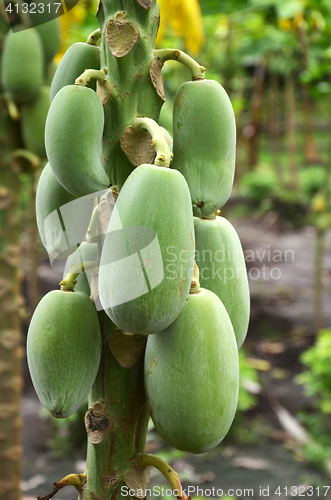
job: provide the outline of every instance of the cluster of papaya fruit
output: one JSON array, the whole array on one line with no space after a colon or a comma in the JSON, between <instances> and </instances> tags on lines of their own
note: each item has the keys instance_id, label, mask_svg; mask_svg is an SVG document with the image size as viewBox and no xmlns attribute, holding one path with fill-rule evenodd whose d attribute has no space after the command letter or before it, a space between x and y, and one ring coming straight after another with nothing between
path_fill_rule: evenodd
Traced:
<instances>
[{"instance_id":1,"label":"cluster of papaya fruit","mask_svg":"<svg viewBox=\"0 0 331 500\"><path fill-rule=\"evenodd\" d=\"M20 119L20 131L24 148L42 159L46 158L44 135L45 122L50 103L50 82L54 74L55 68L54 57L59 49L60 41L60 27L58 18L44 23L41 14L37 14L38 22L42 23L30 28L22 24L17 24L13 29L9 29L5 37L1 55L1 86L7 97L15 103L18 113L12 115L12 119Z\"/></svg>"},{"instance_id":2,"label":"cluster of papaya fruit","mask_svg":"<svg viewBox=\"0 0 331 500\"><path fill-rule=\"evenodd\" d=\"M234 176L236 134L234 113L229 99L223 87L214 81L201 79L185 83L178 89L174 103L173 122L174 134L172 167L182 173L189 187L194 233L194 256L197 269L193 274L192 285L179 315L164 331L148 337L145 358L145 380L147 394L155 427L166 442L178 449L195 453L201 453L211 449L220 443L230 428L237 405L239 376L238 351L247 333L250 305L248 284L244 256L238 235L229 221L217 214L230 195ZM189 225L189 217L182 219L183 226Z\"/></svg>"},{"instance_id":3,"label":"cluster of papaya fruit","mask_svg":"<svg viewBox=\"0 0 331 500\"><path fill-rule=\"evenodd\" d=\"M100 68L100 50L97 44L98 38L92 35L86 43L78 42L69 47L56 70L50 87L49 98L50 104L45 127L45 144L48 160L39 179L36 195L36 219L41 241L51 257L65 262L64 277L73 266L85 271L75 274L75 287L61 287L60 291L54 290L45 295L36 308L29 327L27 343L27 356L31 378L40 400L54 417L63 418L70 416L86 399L96 377L100 361L102 345L100 323L95 305L90 298L90 287L84 263L98 260L98 245L96 241L84 241L95 204L94 192L107 188L110 184L101 164L100 145L103 129L103 107L97 94L95 80L86 86L75 86L75 80L86 68L95 69ZM84 196L92 193L91 197Z\"/></svg>"},{"instance_id":4,"label":"cluster of papaya fruit","mask_svg":"<svg viewBox=\"0 0 331 500\"><path fill-rule=\"evenodd\" d=\"M175 98L173 120L174 140L150 118L138 116L125 126L149 131L156 154L154 163L143 163L133 168L120 190L103 239L98 272L99 299L115 330L120 330L126 334L147 336L145 356L145 388L152 418L161 437L175 448L200 454L216 446L228 432L236 411L239 381L238 351L246 335L249 317L249 292L243 252L235 228L218 213L230 196L234 177L236 137L235 119L230 100L222 86L203 76L180 86ZM68 259L61 291L54 290L43 298L36 309L29 328L27 351L31 376L41 402L55 417L67 417L78 407L92 388L100 364L102 337L97 310L90 297L90 287L77 277L91 265L95 268L100 246L88 235L98 214L98 206L90 202L76 238L81 244L79 248L62 245L57 232L45 231L45 221L53 212L59 217L60 208L68 203L106 192L110 183L103 162L102 143L106 141L103 104L91 81L106 82L108 77L100 64L100 50L97 44L98 35L94 34L92 42L70 46L58 67L51 86L51 104L46 121L45 140L48 162L39 181L36 204L38 226L44 245L55 249L57 256ZM80 210L72 215L76 222L83 216ZM87 230L87 241L83 241Z\"/></svg>"}]
</instances>

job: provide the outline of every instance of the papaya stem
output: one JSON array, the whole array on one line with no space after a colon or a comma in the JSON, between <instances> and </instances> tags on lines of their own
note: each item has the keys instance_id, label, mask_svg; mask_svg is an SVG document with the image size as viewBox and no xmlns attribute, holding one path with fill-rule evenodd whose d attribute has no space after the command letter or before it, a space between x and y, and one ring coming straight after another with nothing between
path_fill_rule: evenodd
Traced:
<instances>
[{"instance_id":1,"label":"papaya stem","mask_svg":"<svg viewBox=\"0 0 331 500\"><path fill-rule=\"evenodd\" d=\"M100 262L99 259L95 261L90 261L82 262L78 264L71 266L70 271L63 280L59 283L62 291L73 291L76 281L77 276L81 273L91 269L94 269L99 266Z\"/></svg>"},{"instance_id":2,"label":"papaya stem","mask_svg":"<svg viewBox=\"0 0 331 500\"><path fill-rule=\"evenodd\" d=\"M135 457L134 461L137 466L143 468L148 466L152 466L159 470L163 475L166 479L171 487L173 494L177 496L178 499L184 500L188 500L192 499L183 492L182 488L178 473L170 467L170 465L161 458L155 455L146 453L141 453Z\"/></svg>"},{"instance_id":3,"label":"papaya stem","mask_svg":"<svg viewBox=\"0 0 331 500\"><path fill-rule=\"evenodd\" d=\"M155 165L169 167L172 155L167 142L161 129L157 123L153 119L144 117L137 117L133 120L132 125L135 129L139 131L146 130L150 133L152 137L152 141L151 143L157 154L154 163Z\"/></svg>"},{"instance_id":4,"label":"papaya stem","mask_svg":"<svg viewBox=\"0 0 331 500\"><path fill-rule=\"evenodd\" d=\"M214 219L218 216L220 215L221 211L220 209L215 212L209 215L204 215L203 217L199 217L199 218L204 219Z\"/></svg>"},{"instance_id":5,"label":"papaya stem","mask_svg":"<svg viewBox=\"0 0 331 500\"><path fill-rule=\"evenodd\" d=\"M100 82L104 82L106 79L107 70L108 69L104 68L100 70L90 69L86 69L75 81L75 85L82 86L87 86L91 79L95 79Z\"/></svg>"},{"instance_id":6,"label":"papaya stem","mask_svg":"<svg viewBox=\"0 0 331 500\"><path fill-rule=\"evenodd\" d=\"M40 167L41 163L40 157L36 155L29 150L23 149L18 149L13 152L11 156L13 160L18 159L23 159L29 162L31 166L33 169L37 169Z\"/></svg>"},{"instance_id":7,"label":"papaya stem","mask_svg":"<svg viewBox=\"0 0 331 500\"><path fill-rule=\"evenodd\" d=\"M194 267L192 281L191 280L190 294L196 293L200 291L199 273L199 269L195 261L194 263Z\"/></svg>"},{"instance_id":8,"label":"papaya stem","mask_svg":"<svg viewBox=\"0 0 331 500\"><path fill-rule=\"evenodd\" d=\"M97 237L99 233L98 232L99 221L98 210L99 207L98 204L94 207L91 217L89 225L86 234L86 238L88 242L94 241L92 240Z\"/></svg>"},{"instance_id":9,"label":"papaya stem","mask_svg":"<svg viewBox=\"0 0 331 500\"><path fill-rule=\"evenodd\" d=\"M177 61L185 66L191 72L192 80L201 80L205 79L205 75L206 69L202 66L197 63L194 59L184 52L177 49L159 49L154 51L154 55L163 65L166 60L173 60Z\"/></svg>"},{"instance_id":10,"label":"papaya stem","mask_svg":"<svg viewBox=\"0 0 331 500\"><path fill-rule=\"evenodd\" d=\"M65 476L61 481L53 483L55 484L54 485L52 492L44 497L37 496L37 500L49 500L61 489L67 486L73 485L78 491L82 489L82 488L86 482L87 478L85 474L72 474Z\"/></svg>"},{"instance_id":11,"label":"papaya stem","mask_svg":"<svg viewBox=\"0 0 331 500\"><path fill-rule=\"evenodd\" d=\"M100 28L98 29L93 31L88 37L86 41L87 44L93 45L97 46L98 42L98 41L101 37L101 32Z\"/></svg>"},{"instance_id":12,"label":"papaya stem","mask_svg":"<svg viewBox=\"0 0 331 500\"><path fill-rule=\"evenodd\" d=\"M76 283L76 279L82 270L81 270L77 273L68 273L65 278L66 279L61 280L59 284L61 287L61 291L74 291L74 287Z\"/></svg>"},{"instance_id":13,"label":"papaya stem","mask_svg":"<svg viewBox=\"0 0 331 500\"><path fill-rule=\"evenodd\" d=\"M12 94L6 93L5 92L4 96L7 106L10 118L15 121L18 121L20 118L20 112L16 104L11 95Z\"/></svg>"}]
</instances>

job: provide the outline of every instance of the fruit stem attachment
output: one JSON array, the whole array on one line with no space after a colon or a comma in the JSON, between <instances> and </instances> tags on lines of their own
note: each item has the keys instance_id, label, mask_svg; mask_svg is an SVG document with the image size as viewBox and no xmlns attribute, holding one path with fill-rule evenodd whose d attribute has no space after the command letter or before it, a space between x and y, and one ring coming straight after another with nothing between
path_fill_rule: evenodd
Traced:
<instances>
[{"instance_id":1,"label":"fruit stem attachment","mask_svg":"<svg viewBox=\"0 0 331 500\"><path fill-rule=\"evenodd\" d=\"M52 492L44 497L37 496L37 500L49 500L61 489L67 486L74 486L79 492L83 487L86 482L87 478L88 477L84 474L71 474L66 476L61 480L59 482L55 482L54 485Z\"/></svg>"},{"instance_id":2,"label":"fruit stem attachment","mask_svg":"<svg viewBox=\"0 0 331 500\"><path fill-rule=\"evenodd\" d=\"M12 153L11 157L13 160L17 159L21 159L25 160L31 165L32 169L38 169L41 165L41 161L40 157L36 155L29 150L23 149L17 149Z\"/></svg>"},{"instance_id":3,"label":"fruit stem attachment","mask_svg":"<svg viewBox=\"0 0 331 500\"><path fill-rule=\"evenodd\" d=\"M193 275L191 283L190 294L196 293L200 291L199 273L199 269L195 261L194 266Z\"/></svg>"},{"instance_id":4,"label":"fruit stem attachment","mask_svg":"<svg viewBox=\"0 0 331 500\"><path fill-rule=\"evenodd\" d=\"M217 210L217 211L209 215L206 215L199 218L203 219L214 219L218 216L220 215L221 211L222 210Z\"/></svg>"},{"instance_id":5,"label":"fruit stem attachment","mask_svg":"<svg viewBox=\"0 0 331 500\"><path fill-rule=\"evenodd\" d=\"M161 129L157 123L153 119L145 117L137 117L132 121L132 126L139 132L146 130L151 134L152 138L151 143L156 152L156 157L154 161L154 165L160 166L169 167L172 155L167 142Z\"/></svg>"},{"instance_id":6,"label":"fruit stem attachment","mask_svg":"<svg viewBox=\"0 0 331 500\"><path fill-rule=\"evenodd\" d=\"M73 265L70 269L70 271L63 280L59 283L61 287L61 291L74 291L74 287L76 283L76 279L79 274L86 271L94 269L98 267L100 263L98 259L97 261L88 261Z\"/></svg>"},{"instance_id":7,"label":"fruit stem attachment","mask_svg":"<svg viewBox=\"0 0 331 500\"><path fill-rule=\"evenodd\" d=\"M154 55L163 65L165 61L169 60L173 60L177 61L185 66L191 72L192 80L201 80L205 79L205 75L206 69L202 66L197 63L194 59L184 52L177 49L159 49L154 51Z\"/></svg>"},{"instance_id":8,"label":"fruit stem attachment","mask_svg":"<svg viewBox=\"0 0 331 500\"><path fill-rule=\"evenodd\" d=\"M163 475L166 479L171 487L173 494L180 500L190 500L192 497L185 495L182 489L181 483L177 472L169 466L170 465L161 458L153 454L141 453L135 457L134 462L137 466L143 468L148 466L152 466L159 470Z\"/></svg>"},{"instance_id":9,"label":"fruit stem attachment","mask_svg":"<svg viewBox=\"0 0 331 500\"><path fill-rule=\"evenodd\" d=\"M93 241L99 234L98 227L99 229L99 216L98 211L99 205L97 204L93 209L89 225L86 234L86 238L87 242L93 242Z\"/></svg>"},{"instance_id":10,"label":"fruit stem attachment","mask_svg":"<svg viewBox=\"0 0 331 500\"><path fill-rule=\"evenodd\" d=\"M88 37L86 41L87 45L88 44L97 46L98 45L98 41L101 37L101 33L100 28L91 33Z\"/></svg>"},{"instance_id":11,"label":"fruit stem attachment","mask_svg":"<svg viewBox=\"0 0 331 500\"><path fill-rule=\"evenodd\" d=\"M15 121L18 121L20 118L20 112L16 104L11 95L12 94L6 93L4 94L4 98L6 102L10 118Z\"/></svg>"},{"instance_id":12,"label":"fruit stem attachment","mask_svg":"<svg viewBox=\"0 0 331 500\"><path fill-rule=\"evenodd\" d=\"M85 70L75 81L75 85L82 86L87 86L91 79L94 79L100 82L104 82L106 79L107 70L108 69L104 68L100 70L90 69Z\"/></svg>"}]
</instances>

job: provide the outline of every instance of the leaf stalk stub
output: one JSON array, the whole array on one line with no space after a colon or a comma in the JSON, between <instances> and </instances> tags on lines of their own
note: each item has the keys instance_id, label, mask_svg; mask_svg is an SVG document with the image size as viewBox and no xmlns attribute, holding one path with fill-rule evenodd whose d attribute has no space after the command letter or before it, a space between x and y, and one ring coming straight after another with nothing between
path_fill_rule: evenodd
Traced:
<instances>
[{"instance_id":1,"label":"leaf stalk stub","mask_svg":"<svg viewBox=\"0 0 331 500\"><path fill-rule=\"evenodd\" d=\"M83 488L87 480L87 476L84 474L70 474L66 476L63 479L58 482L55 482L54 485L52 492L44 497L37 496L37 500L49 500L61 489L67 486L74 486L79 492Z\"/></svg>"},{"instance_id":2,"label":"leaf stalk stub","mask_svg":"<svg viewBox=\"0 0 331 500\"><path fill-rule=\"evenodd\" d=\"M86 43L90 45L94 45L96 46L98 45L98 41L101 37L101 31L99 27L98 29L92 32L88 37L86 41Z\"/></svg>"},{"instance_id":3,"label":"leaf stalk stub","mask_svg":"<svg viewBox=\"0 0 331 500\"><path fill-rule=\"evenodd\" d=\"M91 79L95 79L99 82L104 82L106 79L107 70L108 69L104 68L99 70L91 69L86 69L75 81L75 85L82 86L87 86Z\"/></svg>"},{"instance_id":4,"label":"leaf stalk stub","mask_svg":"<svg viewBox=\"0 0 331 500\"><path fill-rule=\"evenodd\" d=\"M94 407L89 409L86 413L84 418L85 422L86 431L89 439L92 444L99 444L114 430L115 424L111 417L102 408L102 404L97 403Z\"/></svg>"},{"instance_id":5,"label":"leaf stalk stub","mask_svg":"<svg viewBox=\"0 0 331 500\"><path fill-rule=\"evenodd\" d=\"M143 468L149 466L153 466L161 472L168 482L174 494L178 493L176 498L179 500L191 500L190 496L185 495L182 488L178 473L166 462L161 458L155 455L146 453L142 453L135 456L133 463Z\"/></svg>"},{"instance_id":6,"label":"leaf stalk stub","mask_svg":"<svg viewBox=\"0 0 331 500\"><path fill-rule=\"evenodd\" d=\"M32 152L30 150L24 149L18 149L12 152L11 158L14 160L25 160L29 164L31 169L33 170L37 170L41 165L41 161L40 157L36 155Z\"/></svg>"},{"instance_id":7,"label":"leaf stalk stub","mask_svg":"<svg viewBox=\"0 0 331 500\"><path fill-rule=\"evenodd\" d=\"M4 96L7 106L9 115L12 120L17 121L20 119L20 113L19 109L16 104L10 93L5 93Z\"/></svg>"},{"instance_id":8,"label":"leaf stalk stub","mask_svg":"<svg viewBox=\"0 0 331 500\"><path fill-rule=\"evenodd\" d=\"M162 49L154 50L154 56L160 61L162 65L168 60L173 60L177 61L185 66L191 72L192 80L201 80L205 79L206 68L198 64L194 59L184 52L178 49Z\"/></svg>"}]
</instances>

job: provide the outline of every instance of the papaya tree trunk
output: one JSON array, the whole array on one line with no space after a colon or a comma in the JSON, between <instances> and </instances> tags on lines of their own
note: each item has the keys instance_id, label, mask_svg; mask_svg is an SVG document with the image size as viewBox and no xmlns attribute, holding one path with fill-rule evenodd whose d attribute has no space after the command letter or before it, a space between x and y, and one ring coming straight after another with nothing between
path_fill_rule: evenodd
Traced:
<instances>
[{"instance_id":1,"label":"papaya tree trunk","mask_svg":"<svg viewBox=\"0 0 331 500\"><path fill-rule=\"evenodd\" d=\"M316 336L321 331L323 324L323 304L322 300L323 290L322 274L323 268L324 241L325 231L316 227L316 240L314 274L314 328Z\"/></svg>"},{"instance_id":2,"label":"papaya tree trunk","mask_svg":"<svg viewBox=\"0 0 331 500\"><path fill-rule=\"evenodd\" d=\"M21 496L20 491L21 425L20 408L22 384L21 364L23 351L21 339L20 310L20 213L18 204L21 187L20 179L10 157L11 150L8 138L15 135L15 126L7 115L3 96L1 96L0 123L0 299L1 303L0 342L0 500L19 500Z\"/></svg>"},{"instance_id":3,"label":"papaya tree trunk","mask_svg":"<svg viewBox=\"0 0 331 500\"><path fill-rule=\"evenodd\" d=\"M109 76L110 89L104 89L98 84L98 92L104 105L105 117L105 124L103 146L103 152L111 181L115 185L120 189L133 168L121 146L121 136L137 115L146 116L158 121L162 103L163 87L161 73L161 67L154 56L155 40L159 22L159 12L158 5L155 0L132 0L128 2L122 0L100 1L97 16L102 34L101 49L101 68L106 68Z\"/></svg>"},{"instance_id":4,"label":"papaya tree trunk","mask_svg":"<svg viewBox=\"0 0 331 500\"><path fill-rule=\"evenodd\" d=\"M268 126L270 146L272 154L272 161L275 175L281 187L284 183L281 160L281 150L280 137L281 133L280 124L280 101L279 82L279 78L277 74L271 71L270 76L270 86L268 104L269 104L268 121Z\"/></svg>"},{"instance_id":5,"label":"papaya tree trunk","mask_svg":"<svg viewBox=\"0 0 331 500\"><path fill-rule=\"evenodd\" d=\"M314 124L314 116L315 116L313 100L308 96L308 91L306 91L306 97L303 101L303 134L305 159L305 163L308 165L321 163L321 159L318 153L316 143Z\"/></svg>"},{"instance_id":6,"label":"papaya tree trunk","mask_svg":"<svg viewBox=\"0 0 331 500\"><path fill-rule=\"evenodd\" d=\"M132 463L134 456L145 451L146 436L149 413L146 402L143 375L144 353L146 338L139 336L141 343L137 346L136 337L126 336L118 331L113 334L110 342L105 341L107 318L103 323L102 318L104 347L98 375L89 398L89 409L85 417L88 440L85 495L87 500L122 498L122 488L135 488L144 490L148 486L149 478L149 468L141 469ZM130 359L112 354L111 349L117 354L124 343L126 352L130 351ZM101 312L100 317L105 317L105 313Z\"/></svg>"},{"instance_id":7,"label":"papaya tree trunk","mask_svg":"<svg viewBox=\"0 0 331 500\"><path fill-rule=\"evenodd\" d=\"M324 254L326 229L325 227L318 227L318 224L316 227L316 241L314 267L314 326L315 334L318 335L323 326L323 281L322 277L323 271L323 258ZM326 173L327 173L325 186L326 188L324 192L326 197L326 207L331 207L331 168L330 164L331 158L331 145L329 145L328 152L328 160L326 163ZM331 120L328 121L328 131L331 132ZM329 106L331 106L331 93L328 100Z\"/></svg>"},{"instance_id":8,"label":"papaya tree trunk","mask_svg":"<svg viewBox=\"0 0 331 500\"><path fill-rule=\"evenodd\" d=\"M252 99L251 104L251 118L250 127L249 142L248 161L249 167L254 167L258 163L259 149L259 135L261 123L261 115L263 100L263 93L265 78L265 63L263 60L256 68L254 76L254 82Z\"/></svg>"},{"instance_id":9,"label":"papaya tree trunk","mask_svg":"<svg viewBox=\"0 0 331 500\"><path fill-rule=\"evenodd\" d=\"M145 343L144 337L138 347L132 337L115 332L108 342L107 323L105 313L101 311L100 315L104 345L99 372L89 398L89 409L85 418L88 437L86 483L80 494L87 500L114 500L125 497L121 488L146 489L149 481L149 467L141 468L134 463L134 457L144 451L149 417L145 396L143 377L143 354ZM108 82L108 90L98 84L98 93L104 105L105 115L105 126L103 142L104 156L109 165L108 172L111 176L111 182L120 189L133 168L122 149L120 140L123 133L138 114L157 120L163 103L162 92L161 68L154 58L155 39L159 21L159 11L156 1L134 0L128 2L124 0L100 0L97 16L102 34L101 47L101 68L107 68ZM132 353L129 361L112 354L120 352L123 341L127 346L124 350Z\"/></svg>"},{"instance_id":10,"label":"papaya tree trunk","mask_svg":"<svg viewBox=\"0 0 331 500\"><path fill-rule=\"evenodd\" d=\"M34 311L40 300L40 290L38 270L39 264L39 255L37 243L40 239L37 226L35 210L36 190L36 177L35 172L32 172L29 180L29 191L30 189L27 226L28 224L27 245L28 268L27 273L27 281L29 285L27 289L29 306L29 311Z\"/></svg>"},{"instance_id":11,"label":"papaya tree trunk","mask_svg":"<svg viewBox=\"0 0 331 500\"><path fill-rule=\"evenodd\" d=\"M303 90L305 94L305 98L303 100L303 128L304 142L303 144L305 156L305 164L312 164L321 163L321 158L317 151L313 116L314 118L314 103L312 98L310 97L309 86L305 83ZM297 29L297 37L301 50L301 58L302 70L305 71L309 68L310 62L309 40L307 34L307 28L303 22Z\"/></svg>"},{"instance_id":12,"label":"papaya tree trunk","mask_svg":"<svg viewBox=\"0 0 331 500\"><path fill-rule=\"evenodd\" d=\"M295 97L296 91L294 75L291 71L286 77L285 90L286 127L287 147L289 175L289 185L294 189L299 189L299 179L297 157L297 136L296 113Z\"/></svg>"}]
</instances>

